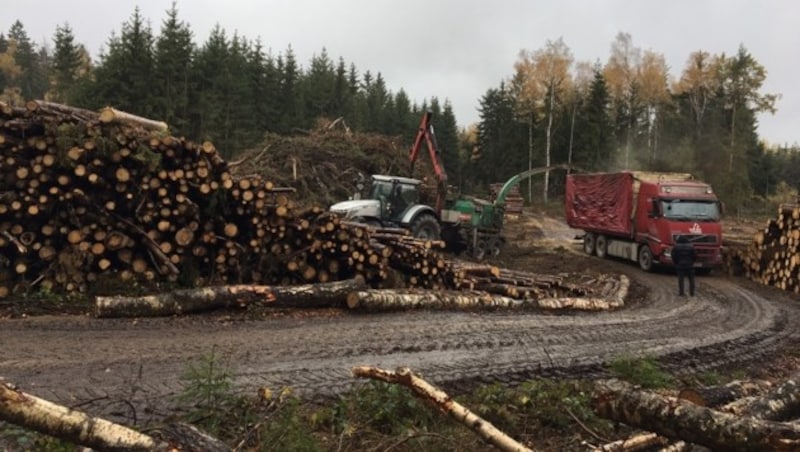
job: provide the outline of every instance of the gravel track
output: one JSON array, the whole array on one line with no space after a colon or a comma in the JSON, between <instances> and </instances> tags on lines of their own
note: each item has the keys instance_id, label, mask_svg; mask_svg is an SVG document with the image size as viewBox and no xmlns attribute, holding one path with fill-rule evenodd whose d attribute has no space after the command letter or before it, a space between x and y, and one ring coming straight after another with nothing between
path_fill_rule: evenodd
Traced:
<instances>
[{"instance_id":1,"label":"gravel track","mask_svg":"<svg viewBox=\"0 0 800 452\"><path fill-rule=\"evenodd\" d=\"M490 382L514 383L537 376L603 376L603 365L621 355L657 355L670 370L699 372L744 362L755 362L798 339L794 326L800 318L800 310L785 301L770 300L726 277L698 277L698 297L675 297L675 275L642 273L628 264L609 260L603 269L627 273L647 294L644 299L616 312L559 314L524 312L465 313L459 312L409 312L365 315L349 313L301 318L284 317L264 320L246 320L220 314L169 319L125 320L69 316L46 316L0 321L0 343L4 352L0 360L0 375L33 394L130 424L166 414L171 397L181 390L180 376L190 362L214 352L220 361L229 365L238 389L255 393L256 388L291 386L303 396L327 396L348 389L354 382L348 370L355 365L373 365L391 369L406 365L450 391L460 391L476 384Z\"/></svg>"}]
</instances>

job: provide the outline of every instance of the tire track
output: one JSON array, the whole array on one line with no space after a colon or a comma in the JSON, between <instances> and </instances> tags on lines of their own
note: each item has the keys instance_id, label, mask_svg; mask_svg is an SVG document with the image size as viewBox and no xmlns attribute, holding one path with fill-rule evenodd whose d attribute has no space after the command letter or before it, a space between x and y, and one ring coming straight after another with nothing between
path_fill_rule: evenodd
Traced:
<instances>
[{"instance_id":1,"label":"tire track","mask_svg":"<svg viewBox=\"0 0 800 452\"><path fill-rule=\"evenodd\" d=\"M625 273L648 289L647 299L614 313L560 315L535 312L462 313L456 312L412 312L371 315L347 314L333 318L277 319L258 321L232 321L226 317L210 316L144 320L99 320L86 317L43 317L0 321L0 342L7 352L0 357L0 375L35 394L67 405L96 400L82 409L130 423L165 412L181 385L180 377L189 363L212 352L231 368L237 388L252 393L259 387L279 388L288 385L304 396L330 396L354 385L348 369L359 364L386 367L409 366L433 382L454 391L489 382L515 383L538 376L603 376L605 364L622 355L659 357L670 370L698 372L760 359L799 339L793 328L800 316L794 304L769 300L722 277L698 278L698 297L676 298L674 275L641 273L624 263L609 261L609 269Z\"/></svg>"}]
</instances>

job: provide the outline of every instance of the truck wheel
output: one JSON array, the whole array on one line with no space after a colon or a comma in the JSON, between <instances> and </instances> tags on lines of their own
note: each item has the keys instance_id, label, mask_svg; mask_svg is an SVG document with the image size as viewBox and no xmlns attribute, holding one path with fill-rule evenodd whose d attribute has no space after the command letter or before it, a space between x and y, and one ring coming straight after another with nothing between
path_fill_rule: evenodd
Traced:
<instances>
[{"instance_id":1,"label":"truck wheel","mask_svg":"<svg viewBox=\"0 0 800 452\"><path fill-rule=\"evenodd\" d=\"M595 235L592 233L585 233L583 240L583 247L586 254L591 255L595 254Z\"/></svg>"},{"instance_id":2,"label":"truck wheel","mask_svg":"<svg viewBox=\"0 0 800 452\"><path fill-rule=\"evenodd\" d=\"M641 269L647 272L649 272L653 270L654 265L652 252L647 244L645 244L639 247L638 260Z\"/></svg>"},{"instance_id":3,"label":"truck wheel","mask_svg":"<svg viewBox=\"0 0 800 452\"><path fill-rule=\"evenodd\" d=\"M596 247L596 255L601 258L606 258L607 254L608 242L607 237L603 235L598 235L596 238L595 249Z\"/></svg>"},{"instance_id":4,"label":"truck wheel","mask_svg":"<svg viewBox=\"0 0 800 452\"><path fill-rule=\"evenodd\" d=\"M440 230L440 226L436 218L428 214L421 214L411 223L411 232L414 237L429 240L440 240L441 233Z\"/></svg>"}]
</instances>

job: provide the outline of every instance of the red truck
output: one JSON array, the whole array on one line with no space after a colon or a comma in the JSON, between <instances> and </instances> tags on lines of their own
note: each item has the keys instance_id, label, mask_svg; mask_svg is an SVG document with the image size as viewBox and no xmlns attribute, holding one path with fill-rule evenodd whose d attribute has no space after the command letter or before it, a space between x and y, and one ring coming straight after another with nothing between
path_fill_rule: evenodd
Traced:
<instances>
[{"instance_id":1,"label":"red truck","mask_svg":"<svg viewBox=\"0 0 800 452\"><path fill-rule=\"evenodd\" d=\"M612 256L637 261L643 270L650 271L657 265L672 266L671 249L679 236L686 236L696 249L697 259L695 265L700 273L706 273L722 263L722 228L720 223L721 205L710 185L696 180L689 174L624 171L626 172L570 174L567 178L565 200L566 219L569 226L583 230L583 247L585 252L601 257Z\"/></svg>"}]
</instances>

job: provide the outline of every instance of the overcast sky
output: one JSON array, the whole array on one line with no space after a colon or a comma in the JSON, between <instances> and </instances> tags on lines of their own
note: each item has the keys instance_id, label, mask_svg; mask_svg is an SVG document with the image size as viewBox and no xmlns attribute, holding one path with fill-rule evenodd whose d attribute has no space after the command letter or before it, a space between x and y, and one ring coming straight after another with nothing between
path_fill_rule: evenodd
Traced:
<instances>
[{"instance_id":1,"label":"overcast sky","mask_svg":"<svg viewBox=\"0 0 800 452\"><path fill-rule=\"evenodd\" d=\"M664 54L672 77L679 76L690 53L697 50L733 55L741 44L769 71L762 93L781 93L776 114L759 116L760 136L773 144L800 143L800 31L800 0L679 0L663 1L627 0L482 0L408 0L400 1L378 0L178 0L179 17L190 24L197 44L202 44L215 24L252 39L259 38L276 55L291 45L303 68L325 46L330 57L354 63L360 71L380 72L393 93L403 88L416 103L434 96L451 102L460 126L478 121L479 97L513 74L513 65L521 49L535 50L543 47L546 41L563 38L577 60L607 62L612 42L619 31L631 34L634 46ZM20 19L33 41L50 43L57 24L70 23L77 41L87 45L94 58L115 29L118 33L137 5L157 34L173 0L141 0L134 2L103 0L0 0L0 30L7 32L14 20Z\"/></svg>"}]
</instances>

